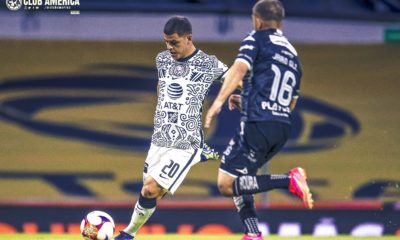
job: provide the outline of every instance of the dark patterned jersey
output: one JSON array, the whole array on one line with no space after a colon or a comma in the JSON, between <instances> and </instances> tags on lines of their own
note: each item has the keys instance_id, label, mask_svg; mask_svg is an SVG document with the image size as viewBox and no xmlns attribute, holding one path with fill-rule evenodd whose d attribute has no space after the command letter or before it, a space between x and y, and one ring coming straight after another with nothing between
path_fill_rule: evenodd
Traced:
<instances>
[{"instance_id":1,"label":"dark patterned jersey","mask_svg":"<svg viewBox=\"0 0 400 240\"><path fill-rule=\"evenodd\" d=\"M266 30L254 31L247 36L242 42L236 60L245 63L249 69L243 81L242 100L242 121L278 121L285 122L290 124L290 113L291 115L290 104L293 98L297 98L299 94L300 81L302 74L300 62L296 50L283 35L281 31L276 29L268 29Z\"/></svg>"},{"instance_id":2,"label":"dark patterned jersey","mask_svg":"<svg viewBox=\"0 0 400 240\"><path fill-rule=\"evenodd\" d=\"M154 119L154 132L152 136L152 143L157 146L184 149L192 148L196 149L201 147L203 142L203 135L201 118L203 102L213 82L220 79L227 70L227 66L221 62L214 56L206 54L200 50L196 50L192 55L184 59L174 60L168 51L164 51L158 54L156 58L156 64L158 72L159 84L159 94Z\"/></svg>"}]
</instances>

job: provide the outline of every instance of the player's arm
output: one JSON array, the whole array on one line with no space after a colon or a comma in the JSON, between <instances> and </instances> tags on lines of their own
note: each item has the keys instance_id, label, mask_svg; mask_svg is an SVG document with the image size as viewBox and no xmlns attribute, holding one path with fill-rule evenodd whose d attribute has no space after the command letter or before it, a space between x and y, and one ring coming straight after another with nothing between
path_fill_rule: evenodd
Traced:
<instances>
[{"instance_id":1,"label":"player's arm","mask_svg":"<svg viewBox=\"0 0 400 240\"><path fill-rule=\"evenodd\" d=\"M227 75L228 75L229 70L230 70L227 65L222 62L218 60L218 69L222 70L224 72L216 79L215 80L215 81L221 84L223 84ZM240 90L242 90L242 82L239 83L241 84L239 84L237 89Z\"/></svg>"},{"instance_id":2,"label":"player's arm","mask_svg":"<svg viewBox=\"0 0 400 240\"><path fill-rule=\"evenodd\" d=\"M221 110L222 105L226 100L237 88L241 88L243 85L243 79L247 72L252 69L255 60L258 53L258 45L255 36L255 32L252 32L242 41L239 50L239 52L234 63L228 71L222 86L217 97L208 111L206 115L205 122L205 128L209 127L213 117L217 115Z\"/></svg>"},{"instance_id":3,"label":"player's arm","mask_svg":"<svg viewBox=\"0 0 400 240\"><path fill-rule=\"evenodd\" d=\"M224 82L219 92L219 93L214 102L217 106L222 106L222 105L226 100L238 87L242 85L242 82L244 77L248 70L248 66L244 63L241 61L235 61L233 65L228 72Z\"/></svg>"},{"instance_id":4,"label":"player's arm","mask_svg":"<svg viewBox=\"0 0 400 240\"><path fill-rule=\"evenodd\" d=\"M229 70L227 66L224 64L220 62L220 64L223 64L226 69L222 69L225 71L216 79L214 80L217 82L223 84L224 81Z\"/></svg>"},{"instance_id":5,"label":"player's arm","mask_svg":"<svg viewBox=\"0 0 400 240\"><path fill-rule=\"evenodd\" d=\"M296 86L294 86L293 92L292 99L289 106L291 111L293 111L295 108L297 104L299 96L300 96L300 89L301 75L302 75L301 71L301 67L300 65L300 70L299 77L298 77L296 82Z\"/></svg>"},{"instance_id":6,"label":"player's arm","mask_svg":"<svg viewBox=\"0 0 400 240\"><path fill-rule=\"evenodd\" d=\"M212 105L208 111L205 120L205 128L209 128L212 118L220 112L222 106L226 100L242 83L244 77L248 70L248 65L241 61L236 60L228 72L224 82L217 96Z\"/></svg>"},{"instance_id":7,"label":"player's arm","mask_svg":"<svg viewBox=\"0 0 400 240\"><path fill-rule=\"evenodd\" d=\"M293 111L295 108L296 107L298 98L292 98L291 102L289 106L291 111Z\"/></svg>"},{"instance_id":8,"label":"player's arm","mask_svg":"<svg viewBox=\"0 0 400 240\"><path fill-rule=\"evenodd\" d=\"M159 71L159 67L162 63L163 55L165 51L164 52L158 53L155 59L157 71ZM159 96L160 88L160 79L158 79L157 84L157 97Z\"/></svg>"},{"instance_id":9,"label":"player's arm","mask_svg":"<svg viewBox=\"0 0 400 240\"><path fill-rule=\"evenodd\" d=\"M227 75L229 74L227 73L231 70L229 69L225 71L223 75L221 75L221 76L218 80L219 83L223 84ZM238 90L242 90L243 86L243 82L241 80L237 88Z\"/></svg>"},{"instance_id":10,"label":"player's arm","mask_svg":"<svg viewBox=\"0 0 400 240\"><path fill-rule=\"evenodd\" d=\"M231 94L228 100L228 107L230 111L234 110L235 108L239 110L240 112L241 108L241 95L237 94Z\"/></svg>"}]
</instances>

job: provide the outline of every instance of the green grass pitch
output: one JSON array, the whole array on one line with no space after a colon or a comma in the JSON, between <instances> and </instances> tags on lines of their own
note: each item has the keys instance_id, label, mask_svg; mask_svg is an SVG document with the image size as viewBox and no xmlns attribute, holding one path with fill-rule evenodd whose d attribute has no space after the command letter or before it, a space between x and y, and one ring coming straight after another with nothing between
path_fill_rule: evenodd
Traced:
<instances>
[{"instance_id":1,"label":"green grass pitch","mask_svg":"<svg viewBox=\"0 0 400 240\"><path fill-rule=\"evenodd\" d=\"M182 235L167 234L163 235L143 235L137 236L137 240L240 240L241 235L191 235ZM67 234L63 235L47 234L0 234L0 240L58 240L82 240L83 238L79 235L75 235ZM400 237L392 236L387 236L379 238L374 237L372 238L359 238L347 236L327 237L328 238L318 237L306 236L291 238L293 237L284 237L270 236L268 237L264 237L265 240L275 240L282 239L280 240L297 239L301 240L312 239L343 240L352 240L369 239L396 240L400 240Z\"/></svg>"}]
</instances>

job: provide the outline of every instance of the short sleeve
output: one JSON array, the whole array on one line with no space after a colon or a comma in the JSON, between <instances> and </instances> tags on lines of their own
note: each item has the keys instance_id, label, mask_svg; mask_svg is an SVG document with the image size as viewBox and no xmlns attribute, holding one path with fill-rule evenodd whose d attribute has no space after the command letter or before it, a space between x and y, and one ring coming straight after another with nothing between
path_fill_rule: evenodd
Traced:
<instances>
[{"instance_id":1,"label":"short sleeve","mask_svg":"<svg viewBox=\"0 0 400 240\"><path fill-rule=\"evenodd\" d=\"M228 66L222 62L217 59L217 64L216 68L213 69L214 81L221 81L224 77L226 73L228 70Z\"/></svg>"},{"instance_id":2,"label":"short sleeve","mask_svg":"<svg viewBox=\"0 0 400 240\"><path fill-rule=\"evenodd\" d=\"M159 68L161 59L161 55L160 57L161 53L158 53L155 59L156 67Z\"/></svg>"},{"instance_id":3,"label":"short sleeve","mask_svg":"<svg viewBox=\"0 0 400 240\"><path fill-rule=\"evenodd\" d=\"M254 35L254 31L247 36L247 37L242 40L239 50L239 52L235 60L236 61L240 61L246 64L247 66L250 71L253 67L254 60L255 60L257 55L258 49L257 43Z\"/></svg>"}]
</instances>

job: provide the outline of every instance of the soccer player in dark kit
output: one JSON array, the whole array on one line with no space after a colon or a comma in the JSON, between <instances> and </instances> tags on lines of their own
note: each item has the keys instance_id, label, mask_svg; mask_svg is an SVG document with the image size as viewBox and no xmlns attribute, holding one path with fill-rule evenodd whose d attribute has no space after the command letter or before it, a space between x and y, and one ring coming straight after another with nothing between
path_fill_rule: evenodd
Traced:
<instances>
[{"instance_id":1,"label":"soccer player in dark kit","mask_svg":"<svg viewBox=\"0 0 400 240\"><path fill-rule=\"evenodd\" d=\"M235 136L230 142L222 157L218 177L218 186L221 193L225 196L232 197L239 213L245 229L245 234L241 240L262 240L262 235L258 228L258 218L255 211L253 194L268 191L274 189L287 189L293 194L301 199L306 207L311 209L313 205L312 196L306 181L306 172L301 168L297 167L284 174L275 174L257 175L257 170L279 152L286 142L289 136L291 125L290 115L296 105L299 94L302 71L297 52L281 31L284 14L284 8L279 0L261 0L256 3L252 10L252 17L254 29L241 43L237 57L227 75L218 95L207 113L205 121L205 128L209 127L213 117L219 113L224 102L229 98L228 102L230 110L237 108L241 110L241 122ZM241 95L231 95L238 87L242 87Z\"/></svg>"}]
</instances>

